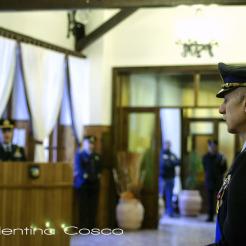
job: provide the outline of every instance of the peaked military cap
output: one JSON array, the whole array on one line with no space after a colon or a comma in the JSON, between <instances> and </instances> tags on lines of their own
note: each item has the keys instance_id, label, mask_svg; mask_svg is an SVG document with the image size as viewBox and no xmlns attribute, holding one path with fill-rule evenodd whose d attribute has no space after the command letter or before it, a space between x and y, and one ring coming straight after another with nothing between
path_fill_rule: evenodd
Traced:
<instances>
[{"instance_id":1,"label":"peaked military cap","mask_svg":"<svg viewBox=\"0 0 246 246\"><path fill-rule=\"evenodd\" d=\"M224 83L221 87L222 87L220 91L216 94L216 97L221 98L223 98L225 94L230 92L235 89L239 87L246 87L246 66L235 66L227 65L223 63L219 63L218 65L218 69L221 77Z\"/></svg>"},{"instance_id":2,"label":"peaked military cap","mask_svg":"<svg viewBox=\"0 0 246 246\"><path fill-rule=\"evenodd\" d=\"M14 124L15 124L14 120L8 119L1 119L0 122L0 128L3 129L13 129L14 128Z\"/></svg>"},{"instance_id":3,"label":"peaked military cap","mask_svg":"<svg viewBox=\"0 0 246 246\"><path fill-rule=\"evenodd\" d=\"M96 141L96 137L91 135L86 135L88 136L84 136L84 138L82 139L87 140L91 143L95 143Z\"/></svg>"}]
</instances>

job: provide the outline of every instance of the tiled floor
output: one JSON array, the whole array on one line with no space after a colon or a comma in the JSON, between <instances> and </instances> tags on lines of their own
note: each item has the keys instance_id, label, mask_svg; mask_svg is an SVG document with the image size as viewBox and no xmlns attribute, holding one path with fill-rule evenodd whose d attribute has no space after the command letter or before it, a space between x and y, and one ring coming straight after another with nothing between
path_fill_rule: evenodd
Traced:
<instances>
[{"instance_id":1,"label":"tiled floor","mask_svg":"<svg viewBox=\"0 0 246 246\"><path fill-rule=\"evenodd\" d=\"M159 246L203 246L212 242L214 238L215 223L208 223L204 222L205 217L203 216L196 218L165 218L161 220L160 226L158 230L142 230L134 232L124 232L124 234L119 236L101 236L77 236L72 238L71 242L71 246L150 246L148 245Z\"/></svg>"}]
</instances>

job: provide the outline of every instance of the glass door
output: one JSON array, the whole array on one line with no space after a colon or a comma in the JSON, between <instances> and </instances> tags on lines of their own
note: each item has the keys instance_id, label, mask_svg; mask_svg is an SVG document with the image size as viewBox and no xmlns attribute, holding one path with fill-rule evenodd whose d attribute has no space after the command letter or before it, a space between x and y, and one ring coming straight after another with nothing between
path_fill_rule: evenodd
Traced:
<instances>
[{"instance_id":1,"label":"glass door","mask_svg":"<svg viewBox=\"0 0 246 246\"><path fill-rule=\"evenodd\" d=\"M145 175L142 192L141 193L141 200L143 204L145 209L145 213L143 225L144 228L156 228L158 224L158 181L158 167L160 139L159 128L160 128L159 121L159 117L158 110L149 110L134 111L128 110L125 115L126 119L125 132L124 136L126 143L126 151L129 152L141 153L143 156L141 165L141 169L144 170Z\"/></svg>"},{"instance_id":2,"label":"glass door","mask_svg":"<svg viewBox=\"0 0 246 246\"><path fill-rule=\"evenodd\" d=\"M184 119L185 123L184 132L184 140L185 146L183 152L183 179L184 187L198 189L202 195L203 201L202 211L205 212L207 203L206 200L207 199L204 185L205 181L205 174L203 169L202 160L203 155L208 152L208 140L213 139L218 141L218 146L220 154L221 153L225 155L229 167L234 157L235 143L235 136L227 132L227 127L225 122L220 119L213 119L209 118L199 119L192 119ZM189 181L192 180L192 183Z\"/></svg>"}]
</instances>

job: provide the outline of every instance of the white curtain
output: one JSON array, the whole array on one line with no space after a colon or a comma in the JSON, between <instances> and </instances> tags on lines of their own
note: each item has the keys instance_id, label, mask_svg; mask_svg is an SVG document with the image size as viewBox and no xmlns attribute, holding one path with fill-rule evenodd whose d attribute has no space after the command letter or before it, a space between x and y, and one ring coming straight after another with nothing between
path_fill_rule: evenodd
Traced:
<instances>
[{"instance_id":1,"label":"white curtain","mask_svg":"<svg viewBox=\"0 0 246 246\"><path fill-rule=\"evenodd\" d=\"M0 89L0 99L1 97L0 104L0 116L2 116L9 98L12 89L13 83L13 78L16 60L16 41L1 37L0 38Z\"/></svg>"},{"instance_id":2,"label":"white curtain","mask_svg":"<svg viewBox=\"0 0 246 246\"><path fill-rule=\"evenodd\" d=\"M16 64L15 75L12 93L12 108L11 113L12 113L11 117L16 120L28 120L30 119L25 92L24 83L23 77L21 69L21 62L19 58L17 58Z\"/></svg>"},{"instance_id":3,"label":"white curtain","mask_svg":"<svg viewBox=\"0 0 246 246\"><path fill-rule=\"evenodd\" d=\"M69 93L67 80L65 80L64 89L62 100L60 115L60 125L70 126L72 125L71 112L69 96Z\"/></svg>"},{"instance_id":4,"label":"white curtain","mask_svg":"<svg viewBox=\"0 0 246 246\"><path fill-rule=\"evenodd\" d=\"M58 116L61 104L64 83L65 55L60 53L42 48L27 44L21 44L22 59L24 76L28 102L30 108L34 137L37 142L35 148L35 162L45 162L45 152L43 144L44 140L49 136L57 121Z\"/></svg>"},{"instance_id":5,"label":"white curtain","mask_svg":"<svg viewBox=\"0 0 246 246\"><path fill-rule=\"evenodd\" d=\"M88 60L74 57L68 57L69 74L70 86L71 103L71 107L73 122L73 126L75 131L76 137L78 142L81 143L83 136L83 130L85 125L89 123L89 114L90 110L89 99L89 65Z\"/></svg>"}]
</instances>

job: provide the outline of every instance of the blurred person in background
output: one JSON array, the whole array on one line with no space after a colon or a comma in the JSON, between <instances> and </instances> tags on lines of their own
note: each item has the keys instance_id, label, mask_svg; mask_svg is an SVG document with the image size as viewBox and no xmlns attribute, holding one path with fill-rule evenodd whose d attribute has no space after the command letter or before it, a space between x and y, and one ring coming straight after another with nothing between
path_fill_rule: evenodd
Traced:
<instances>
[{"instance_id":1,"label":"blurred person in background","mask_svg":"<svg viewBox=\"0 0 246 246\"><path fill-rule=\"evenodd\" d=\"M213 222L214 220L215 210L216 200L216 196L223 182L223 178L226 170L227 168L227 162L225 158L222 154L218 152L218 142L215 140L209 140L208 143L208 152L204 155L202 160L205 173L205 184L207 192L208 206L208 210L207 212L208 216L206 221L209 222Z\"/></svg>"},{"instance_id":2,"label":"blurred person in background","mask_svg":"<svg viewBox=\"0 0 246 246\"><path fill-rule=\"evenodd\" d=\"M163 199L165 199L165 210L166 208L165 214L170 217L176 216L175 215L173 205L173 200L172 202L173 196L174 183L175 173L175 167L179 165L179 161L177 157L171 150L171 142L169 141L165 141L163 146L163 150L161 151L160 158L160 177L163 181Z\"/></svg>"},{"instance_id":3,"label":"blurred person in background","mask_svg":"<svg viewBox=\"0 0 246 246\"><path fill-rule=\"evenodd\" d=\"M1 119L0 122L0 128L2 132L2 137L3 139L1 144L0 142L0 161L12 161L16 162L19 161L26 161L26 158L24 148L12 143L13 138L13 134L15 125L15 123L13 120L7 119Z\"/></svg>"},{"instance_id":4,"label":"blurred person in background","mask_svg":"<svg viewBox=\"0 0 246 246\"><path fill-rule=\"evenodd\" d=\"M74 172L74 186L77 191L78 196L79 208L79 224L83 227L89 229L96 227L96 219L98 204L99 189L101 170L101 158L99 154L95 152L96 136L85 136L83 140L82 150L78 150L75 155Z\"/></svg>"}]
</instances>

